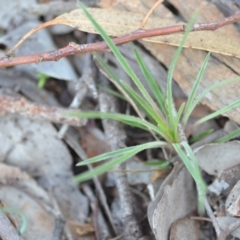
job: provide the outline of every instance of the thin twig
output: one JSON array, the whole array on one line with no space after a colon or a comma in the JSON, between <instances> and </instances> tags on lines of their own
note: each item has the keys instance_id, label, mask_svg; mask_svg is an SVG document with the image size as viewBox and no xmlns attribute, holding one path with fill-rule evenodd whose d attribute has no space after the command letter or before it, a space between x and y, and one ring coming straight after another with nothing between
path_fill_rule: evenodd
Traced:
<instances>
[{"instance_id":1,"label":"thin twig","mask_svg":"<svg viewBox=\"0 0 240 240\"><path fill-rule=\"evenodd\" d=\"M97 239L107 239L111 236L108 230L108 228L102 214L98 205L98 201L94 195L91 188L87 184L83 184L83 186L82 187L84 192L89 199L91 203L90 205L93 212L94 222L93 220L94 224L95 234Z\"/></svg>"},{"instance_id":2,"label":"thin twig","mask_svg":"<svg viewBox=\"0 0 240 240\"><path fill-rule=\"evenodd\" d=\"M139 29L143 29L147 22L149 18L152 14L153 12L164 0L158 0L149 11L139 27Z\"/></svg>"},{"instance_id":3,"label":"thin twig","mask_svg":"<svg viewBox=\"0 0 240 240\"><path fill-rule=\"evenodd\" d=\"M115 225L112 217L111 212L108 206L106 197L104 193L104 191L99 181L98 177L94 176L93 179L93 181L97 190L99 194L100 200L105 212L108 219L115 234L116 235L118 235L118 230ZM88 158L85 152L79 144L80 143L76 140L75 140L73 136L75 134L70 134L67 132L64 139L68 144L76 153L82 160L86 160ZM90 164L87 165L89 169L90 170L94 169L93 168Z\"/></svg>"},{"instance_id":4,"label":"thin twig","mask_svg":"<svg viewBox=\"0 0 240 240\"><path fill-rule=\"evenodd\" d=\"M43 62L50 61L57 61L62 58L68 56L90 52L96 52L109 50L105 42L100 42L89 44L84 44L80 45L71 42L63 48L57 50L46 52L29 55L14 57L10 57L18 46L17 46L6 54L9 55L0 59L0 68L11 66L26 64ZM114 43L118 45L122 44L136 40L158 36L174 34L175 33L184 32L185 28L185 24L184 24L152 29L139 29L135 31L113 39ZM240 20L240 12L239 12L231 16L215 22L194 24L192 31L196 31L209 30L213 31L224 26L231 24Z\"/></svg>"},{"instance_id":5,"label":"thin twig","mask_svg":"<svg viewBox=\"0 0 240 240\"><path fill-rule=\"evenodd\" d=\"M66 222L58 204L55 198L55 197L51 196L54 194L50 193L51 198L53 206L55 218L55 224L53 233L52 240L57 240L61 239L61 236L63 236L65 224Z\"/></svg>"},{"instance_id":6,"label":"thin twig","mask_svg":"<svg viewBox=\"0 0 240 240\"><path fill-rule=\"evenodd\" d=\"M96 99L97 93L93 77L92 54L88 53L84 55L84 61L83 72L81 77L78 81L78 85L77 92L74 97L70 105L70 108L74 108L75 109L79 108L88 91L88 89L91 89ZM58 138L63 138L68 129L69 125L68 124L64 124L60 129L58 133ZM87 42L91 42L95 39L95 35L91 34L88 34L87 38Z\"/></svg>"},{"instance_id":7,"label":"thin twig","mask_svg":"<svg viewBox=\"0 0 240 240\"><path fill-rule=\"evenodd\" d=\"M11 113L15 113L28 117L32 119L40 119L56 123L67 124L74 126L81 126L85 125L86 121L86 119L82 119L78 117L74 117L70 116L70 111L72 110L67 110L63 108L58 107L54 107L44 106L37 104L28 102L25 98L21 97L16 97L8 96L0 94L0 116L5 115Z\"/></svg>"},{"instance_id":8,"label":"thin twig","mask_svg":"<svg viewBox=\"0 0 240 240\"><path fill-rule=\"evenodd\" d=\"M212 221L212 223L216 232L216 235L219 237L221 233L221 230L215 216L214 215L214 214L208 202L206 196L205 198L204 205L208 215Z\"/></svg>"},{"instance_id":9,"label":"thin twig","mask_svg":"<svg viewBox=\"0 0 240 240\"><path fill-rule=\"evenodd\" d=\"M191 217L190 218L190 219L198 221L203 221L212 222L212 220L211 219L206 217L203 217L199 216L201 217L197 216L193 216Z\"/></svg>"},{"instance_id":10,"label":"thin twig","mask_svg":"<svg viewBox=\"0 0 240 240\"><path fill-rule=\"evenodd\" d=\"M217 30L217 29L225 26L236 22L240 20L240 12L238 12L233 15L232 15L221 20L215 21L210 23L206 23L194 24L192 31L197 31L208 30L213 31Z\"/></svg>"}]
</instances>

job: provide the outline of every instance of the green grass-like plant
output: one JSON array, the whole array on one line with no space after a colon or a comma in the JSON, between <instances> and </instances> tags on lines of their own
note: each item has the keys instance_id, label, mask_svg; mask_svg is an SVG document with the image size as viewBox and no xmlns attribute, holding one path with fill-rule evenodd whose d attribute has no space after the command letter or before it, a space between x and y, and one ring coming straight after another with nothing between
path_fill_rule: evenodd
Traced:
<instances>
[{"instance_id":1,"label":"green grass-like plant","mask_svg":"<svg viewBox=\"0 0 240 240\"><path fill-rule=\"evenodd\" d=\"M49 78L49 76L43 73L37 73L38 81L38 85L37 83L38 88L42 89L42 87L43 89L46 83Z\"/></svg>"},{"instance_id":2,"label":"green grass-like plant","mask_svg":"<svg viewBox=\"0 0 240 240\"><path fill-rule=\"evenodd\" d=\"M193 110L203 97L210 91L225 84L239 80L238 78L220 82L209 87L197 96L197 92L201 79L202 79L210 57L210 53L208 53L203 63L189 97L188 101L180 107L177 112L175 108L172 95L172 82L174 69L188 35L197 17L196 13L187 26L183 39L174 56L168 72L167 85L167 92L166 96L154 78L152 74L144 62L137 50L134 50L136 58L142 72L145 77L154 96L155 100L148 93L139 79L131 68L126 60L111 39L93 18L84 6L81 3L80 5L87 17L92 23L120 63L125 71L129 76L137 87L140 93L133 90L130 86L119 79L109 66L97 55L94 55L109 78L123 95L126 100L132 105L139 117L129 116L124 114L97 112L72 112L71 115L87 118L106 118L120 121L131 126L140 128L145 130L151 132L156 140L152 142L130 147L107 153L86 160L77 164L79 166L93 163L109 159L112 159L90 171L85 172L75 177L73 181L82 182L107 171L117 164L122 163L141 151L151 148L167 148L175 150L192 176L196 184L199 198L203 202L207 189L206 184L202 178L200 169L196 158L184 134L184 129ZM195 125L198 125L219 115L224 113L229 110L240 105L240 99L226 107L197 121ZM148 122L143 116L142 111L147 116Z\"/></svg>"}]
</instances>

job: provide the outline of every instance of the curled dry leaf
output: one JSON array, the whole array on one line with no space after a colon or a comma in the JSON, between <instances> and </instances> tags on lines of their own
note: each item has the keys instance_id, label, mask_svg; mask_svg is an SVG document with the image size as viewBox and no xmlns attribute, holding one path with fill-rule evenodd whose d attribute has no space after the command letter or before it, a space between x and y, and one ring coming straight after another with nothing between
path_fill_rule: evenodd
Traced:
<instances>
[{"instance_id":1,"label":"curled dry leaf","mask_svg":"<svg viewBox=\"0 0 240 240\"><path fill-rule=\"evenodd\" d=\"M104 29L109 36L119 36L130 33L137 30L145 16L144 14L132 13L110 9L99 9L89 8L88 10L90 13ZM209 31L205 31L203 32L194 32L190 33L184 47L205 50L230 56L234 56L240 58L240 44L237 38L234 37L228 38L224 35L220 33ZM68 13L63 14L52 20L38 26L29 31L15 46L11 51L14 51L30 36L34 33L46 27L58 24L64 24L80 30L92 33L98 33L81 9L76 9ZM144 39L144 40L156 43L161 43L169 45L179 46L183 36L181 32L180 34L167 35L149 38ZM177 24L175 20L164 19L155 17L150 17L145 27L147 29L151 29L172 26ZM181 25L185 23L177 23Z\"/></svg>"}]
</instances>

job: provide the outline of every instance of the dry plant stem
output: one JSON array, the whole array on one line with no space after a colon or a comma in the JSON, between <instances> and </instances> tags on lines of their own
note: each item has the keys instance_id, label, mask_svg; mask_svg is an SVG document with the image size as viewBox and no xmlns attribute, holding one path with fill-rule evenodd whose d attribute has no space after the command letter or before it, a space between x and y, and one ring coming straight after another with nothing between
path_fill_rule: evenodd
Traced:
<instances>
[{"instance_id":1,"label":"dry plant stem","mask_svg":"<svg viewBox=\"0 0 240 240\"><path fill-rule=\"evenodd\" d=\"M3 240L23 240L23 239L19 234L15 227L12 224L8 218L5 213L1 212L0 213L0 238Z\"/></svg>"},{"instance_id":2,"label":"dry plant stem","mask_svg":"<svg viewBox=\"0 0 240 240\"><path fill-rule=\"evenodd\" d=\"M77 109L81 104L87 93L87 91L88 89L86 87L87 85L89 89L91 89L95 98L96 98L97 94L97 92L94 81L93 76L92 56L91 53L87 53L84 57L84 65L83 69L84 69L81 77L78 82L78 85L77 92L72 101L70 105L70 109L71 108ZM61 128L58 133L58 137L62 139L67 131L69 125L65 124L64 124ZM93 34L88 34L87 38L87 42L93 42L93 41L95 37Z\"/></svg>"},{"instance_id":3,"label":"dry plant stem","mask_svg":"<svg viewBox=\"0 0 240 240\"><path fill-rule=\"evenodd\" d=\"M87 88L84 86L81 87L83 88L79 89L79 90L74 97L74 98L71 104L70 103L70 108L75 109L76 109L81 105L82 101L86 95L87 93ZM69 127L69 124L66 124L62 125L62 126L58 132L58 138L62 139L67 131ZM80 85L86 85L84 83Z\"/></svg>"},{"instance_id":4,"label":"dry plant stem","mask_svg":"<svg viewBox=\"0 0 240 240\"><path fill-rule=\"evenodd\" d=\"M62 237L64 232L65 221L64 217L61 212L57 202L55 198L52 197L52 201L54 208L55 222L55 226L54 228L52 240L57 240L61 239L61 235Z\"/></svg>"},{"instance_id":5,"label":"dry plant stem","mask_svg":"<svg viewBox=\"0 0 240 240\"><path fill-rule=\"evenodd\" d=\"M79 45L75 43L70 43L65 47L57 50L41 53L23 56L15 57L10 57L18 46L10 51L7 56L0 59L0 68L5 67L25 64L42 62L51 61L57 61L62 58L68 56L77 54L81 54L89 52L96 52L109 50L105 42L100 42L96 43ZM147 30L143 29L139 29L133 32L113 39L114 43L118 45L122 44L136 40L152 37L172 34L185 31L185 25L176 25L162 28L150 29ZM212 30L213 31L219 28L232 23L236 22L240 20L240 12L239 12L231 16L218 21L213 22L209 23L201 23L193 25L192 31Z\"/></svg>"},{"instance_id":6,"label":"dry plant stem","mask_svg":"<svg viewBox=\"0 0 240 240\"><path fill-rule=\"evenodd\" d=\"M122 221L124 225L124 239L129 240L137 239L142 239L144 238L140 227L136 218L135 217L133 207L132 193L128 184L126 172L124 172L126 163L122 163L114 167L114 170L121 172L115 173L115 178L120 200L121 208ZM119 149L120 144L125 138L125 134L121 127L120 123L112 120L107 119L103 119L102 122L107 141L110 146L112 151ZM118 112L116 104L116 99L112 96L102 91L99 95L99 100L100 110L103 112Z\"/></svg>"},{"instance_id":7,"label":"dry plant stem","mask_svg":"<svg viewBox=\"0 0 240 240\"><path fill-rule=\"evenodd\" d=\"M204 217L203 217L194 216L190 217L190 219L198 221L203 221L212 222L210 218Z\"/></svg>"},{"instance_id":8,"label":"dry plant stem","mask_svg":"<svg viewBox=\"0 0 240 240\"><path fill-rule=\"evenodd\" d=\"M93 212L94 220L93 219L94 225L94 227L96 238L100 240L103 239L108 239L111 237L106 224L103 217L102 213L100 211L97 200L93 193L91 188L87 184L83 184L83 186L82 187L84 192L89 199L91 203L90 205Z\"/></svg>"},{"instance_id":9,"label":"dry plant stem","mask_svg":"<svg viewBox=\"0 0 240 240\"><path fill-rule=\"evenodd\" d=\"M232 223L226 230L222 231L219 237L218 236L218 240L225 240L227 237L229 235L234 231L240 227L240 219L237 219L236 222Z\"/></svg>"},{"instance_id":10,"label":"dry plant stem","mask_svg":"<svg viewBox=\"0 0 240 240\"><path fill-rule=\"evenodd\" d=\"M213 212L208 202L206 196L205 198L204 205L208 215L212 221L212 223L216 232L217 237L219 237L221 233L221 230L216 219L216 217L215 217Z\"/></svg>"},{"instance_id":11,"label":"dry plant stem","mask_svg":"<svg viewBox=\"0 0 240 240\"><path fill-rule=\"evenodd\" d=\"M236 22L240 20L240 12L235 13L235 14L221 20L216 21L211 23L206 23L194 24L192 31L212 30L213 31L217 30L217 29L222 27Z\"/></svg>"},{"instance_id":12,"label":"dry plant stem","mask_svg":"<svg viewBox=\"0 0 240 240\"><path fill-rule=\"evenodd\" d=\"M0 94L0 116L12 113L16 113L29 118L34 119L40 119L56 123L67 124L74 126L81 126L85 125L86 120L82 119L80 119L77 117L73 117L69 116L70 114L70 110L67 110L63 108L44 106L28 102L25 98L21 97L14 97L3 95Z\"/></svg>"},{"instance_id":13,"label":"dry plant stem","mask_svg":"<svg viewBox=\"0 0 240 240\"><path fill-rule=\"evenodd\" d=\"M115 234L116 236L118 233L118 231L114 223L110 210L108 206L106 197L98 178L98 177L94 176L93 179L94 184L99 194L101 203L104 209L108 219ZM64 139L68 144L76 153L82 160L84 160L88 159L88 158L85 152L79 144L77 140L75 140L79 138L74 139L74 137L75 131L73 132L71 132L71 135L68 131L66 134ZM93 169L91 165L87 165L90 171L91 170Z\"/></svg>"},{"instance_id":14,"label":"dry plant stem","mask_svg":"<svg viewBox=\"0 0 240 240\"><path fill-rule=\"evenodd\" d=\"M144 27L146 24L149 18L152 14L153 12L164 0L158 0L149 11L139 27L140 29L144 28Z\"/></svg>"}]
</instances>

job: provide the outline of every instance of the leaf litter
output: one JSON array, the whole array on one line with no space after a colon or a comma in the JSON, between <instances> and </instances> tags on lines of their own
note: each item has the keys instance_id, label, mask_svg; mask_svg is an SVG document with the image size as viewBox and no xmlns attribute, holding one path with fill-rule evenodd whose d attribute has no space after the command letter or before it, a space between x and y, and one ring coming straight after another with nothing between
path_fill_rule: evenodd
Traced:
<instances>
[{"instance_id":1,"label":"leaf litter","mask_svg":"<svg viewBox=\"0 0 240 240\"><path fill-rule=\"evenodd\" d=\"M1 178L0 199L8 205L22 210L30 222L34 222L25 232L24 239L30 239L33 234L38 235L39 239L51 239L56 220L63 219L67 222L72 236L76 239L84 235L81 227L88 229L88 233L97 235L98 231L90 222L90 226L81 222L89 221L88 216L96 217L96 209L92 208L93 215L87 211L90 204L77 185L70 182L73 176L72 167L73 162L80 160L67 147L63 141L57 138L57 131L53 125L42 121L26 119L17 115L9 115L0 117L0 150L2 161L0 165L2 174ZM175 166L165 180L157 184L151 181L151 174L139 175L138 180L133 172L128 181L148 205L148 220L156 239L183 239L185 235L191 239L203 239L208 233L204 232L199 222L188 217L196 215L196 195L192 180L185 168ZM238 155L239 141L234 141L229 143L215 144L207 143L195 151L203 171L222 184L218 194L225 202L224 217L216 216L220 226L224 229L237 220L238 213L239 199L233 196L239 195L238 185L239 173L236 169L239 164ZM119 11L115 9L89 9L93 15L111 36L118 36L136 30L144 17L145 13ZM33 72L34 68L56 79L71 80L67 82L63 81L64 87L55 86L60 94L64 94L77 82L79 73L73 67L68 60L64 60L63 65L41 65L37 64L31 69L28 65L23 68L14 67L14 71L7 69L3 71L12 73L13 78L17 79L19 75L23 78L27 78L31 82L36 83L36 76ZM214 32L192 33L189 38L186 47L194 48L239 57L239 49L237 35L227 38L222 30L218 33ZM187 49L183 54L182 62L187 61L187 64L180 64L176 71L174 78L188 95L190 87L187 82L194 75L203 55L200 51ZM170 57L176 48L166 46L165 44L177 46L183 34L177 34L153 39L145 39L153 43L141 42L164 66L168 66ZM96 33L80 10L76 9L69 13L64 14L39 27L57 24L66 24L83 31ZM227 66L215 59L210 59L210 68L218 69L219 75L214 74L214 70L206 73L206 78L210 83L213 79L220 80L218 76L223 75L227 78L235 74L232 70L237 62L226 60ZM74 131L77 136L75 144L79 141L78 137L83 138L88 146L87 153L96 154L96 149L107 149L101 137L93 141L88 139L86 131ZM150 18L146 28L174 25L178 22L170 17L174 15L168 10L164 9L168 16L163 15L160 24L158 18ZM47 51L47 49L39 47L34 48L38 40L43 38L42 34L26 40L26 47L18 50L17 54L26 54L35 51ZM213 109L219 108L236 97L236 94L218 92L224 99L220 105L215 104L214 98L217 93L208 96L210 102L204 101ZM111 186L105 186L108 191L115 189L106 195L114 199L113 203L119 199L114 174L108 172L107 177L112 179L107 181ZM1 43L10 48L16 41L13 29L1 38ZM114 2L129 10L141 3L132 3L135 1L123 1L119 0ZM85 129L98 129L98 122L90 120ZM56 45L51 42L52 35L47 33L50 40L44 43L48 49L55 49ZM39 97L43 90L38 89L36 96L28 95L33 100L46 101ZM143 186L147 185L150 190L155 185L151 201ZM128 141L142 142L141 138L134 132ZM140 155L141 159L152 159L156 157L155 152L150 152L148 156ZM92 102L86 99L83 108L90 109L94 107ZM129 59L133 58L128 47L121 49ZM149 171L149 167L145 168L141 161L134 165L143 170ZM19 84L16 90L21 94L28 91ZM238 117L234 117L235 112L226 115L240 123ZM186 16L190 13L189 9L183 9L175 2L178 9L186 12ZM14 220L17 226L21 225L21 220L13 215ZM161 74L156 71L156 75L161 80L160 84L164 84ZM100 129L94 133L98 136L105 136ZM104 57L113 63L113 59L106 53ZM24 34L19 25L16 29L20 31L19 36ZM235 230L232 235L239 238L239 234ZM121 75L119 67L115 61L114 65ZM141 55L151 57L142 50ZM214 205L213 207L220 211L220 206ZM230 88L235 89L237 85L231 85ZM162 153L158 153L157 157L163 157ZM104 179L100 179L100 183L104 185ZM6 88L6 85L0 83L2 88ZM65 67L66 75L61 71ZM210 9L217 9L213 4ZM85 71L80 67L80 74ZM157 43L163 43L162 48ZM147 1L145 6L151 5ZM166 72L162 68L162 75ZM227 184L228 188L221 188ZM36 218L40 214L42 219ZM118 224L122 224L121 217ZM160 52L165 47L166 51ZM154 65L149 59L150 65ZM65 105L67 101L62 99ZM230 95L231 99L226 100ZM12 38L12 42L7 41ZM230 70L228 66L233 66ZM119 205L115 210L119 209Z\"/></svg>"}]
</instances>

